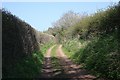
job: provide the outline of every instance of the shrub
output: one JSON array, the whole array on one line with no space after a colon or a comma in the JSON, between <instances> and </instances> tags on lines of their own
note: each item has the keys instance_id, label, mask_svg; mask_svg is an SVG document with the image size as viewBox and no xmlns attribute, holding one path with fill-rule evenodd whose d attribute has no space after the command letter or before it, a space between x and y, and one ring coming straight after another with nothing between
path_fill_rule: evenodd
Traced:
<instances>
[{"instance_id":1,"label":"shrub","mask_svg":"<svg viewBox=\"0 0 120 80\"><path fill-rule=\"evenodd\" d=\"M116 80L120 79L120 71L119 73L120 67L120 60L119 56L120 56L118 52L118 42L116 38L114 37L116 36L109 36L105 37L103 39L103 37L93 41L87 45L83 52L80 53L79 62L80 60L80 62L85 64L85 68L94 72L95 70L98 74L99 72L99 77L100 75L105 76L109 78L116 79Z\"/></svg>"}]
</instances>

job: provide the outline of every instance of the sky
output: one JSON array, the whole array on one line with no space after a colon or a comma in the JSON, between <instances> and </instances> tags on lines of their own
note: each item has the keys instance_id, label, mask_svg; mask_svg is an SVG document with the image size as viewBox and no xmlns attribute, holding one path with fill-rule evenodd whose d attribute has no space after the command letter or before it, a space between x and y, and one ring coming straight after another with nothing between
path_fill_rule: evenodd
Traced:
<instances>
[{"instance_id":1,"label":"sky","mask_svg":"<svg viewBox=\"0 0 120 80\"><path fill-rule=\"evenodd\" d=\"M41 31L41 32L46 30L50 27L52 27L52 23L53 23L57 20L61 18L63 14L69 11L71 11L82 14L84 13L91 14L95 13L98 9L105 9L112 4L114 3L108 2L3 2L2 5L2 7L9 11L13 14L20 18L21 19L29 24L34 28L39 31Z\"/></svg>"}]
</instances>

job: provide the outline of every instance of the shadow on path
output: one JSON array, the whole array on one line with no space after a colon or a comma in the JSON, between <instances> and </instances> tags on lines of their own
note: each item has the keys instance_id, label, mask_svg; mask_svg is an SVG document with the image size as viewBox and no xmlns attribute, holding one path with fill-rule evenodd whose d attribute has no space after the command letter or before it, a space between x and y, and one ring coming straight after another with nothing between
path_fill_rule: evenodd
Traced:
<instances>
[{"instance_id":1,"label":"shadow on path","mask_svg":"<svg viewBox=\"0 0 120 80\"><path fill-rule=\"evenodd\" d=\"M62 80L64 79L67 80L99 80L94 76L89 74L89 72L84 69L81 68L81 65L78 65L74 63L69 59L67 57L62 50L62 45L60 45L56 51L56 57L51 57L50 58L51 50L53 47L48 50L49 56L45 57L44 60L42 67L42 70L40 75L39 78L47 78L45 79L50 78L57 80L59 79L58 78ZM56 77L57 79L55 79Z\"/></svg>"}]
</instances>

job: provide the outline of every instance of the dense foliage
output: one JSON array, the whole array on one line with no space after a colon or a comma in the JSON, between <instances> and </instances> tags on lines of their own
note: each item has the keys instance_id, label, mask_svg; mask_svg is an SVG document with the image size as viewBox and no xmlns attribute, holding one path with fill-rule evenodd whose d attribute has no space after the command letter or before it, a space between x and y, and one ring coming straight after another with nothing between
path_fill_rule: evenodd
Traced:
<instances>
[{"instance_id":1,"label":"dense foliage","mask_svg":"<svg viewBox=\"0 0 120 80\"><path fill-rule=\"evenodd\" d=\"M71 12L73 11L69 11L63 15L60 19L53 23L53 28L49 28L48 31L45 32L48 33L56 37L58 43L62 43L62 42L67 40L65 39L70 37L71 39L70 34L71 36L71 30L73 29L69 28L81 21L81 19L85 17L86 16L88 15L83 14L85 15L81 15L77 13Z\"/></svg>"},{"instance_id":2,"label":"dense foliage","mask_svg":"<svg viewBox=\"0 0 120 80\"><path fill-rule=\"evenodd\" d=\"M65 49L64 51L75 61L80 64L82 63L84 67L85 68L91 71L91 72L99 77L100 76L105 77L112 80L119 80L120 78L120 37L119 33L120 29L120 3L117 4L109 7L105 10L100 10L98 11L94 14L87 16L82 17L80 20L73 25L70 26L66 28L66 26L61 26L55 27L51 29L54 33L56 32L59 37L59 38L56 36L58 38L58 42L62 42ZM69 22L68 20L67 24Z\"/></svg>"},{"instance_id":3,"label":"dense foliage","mask_svg":"<svg viewBox=\"0 0 120 80\"><path fill-rule=\"evenodd\" d=\"M42 45L45 45L42 43L49 42L51 40L53 40L53 36L52 36L45 34L41 33L37 31L28 24L14 15L13 15L9 12L3 9L1 10L2 12L2 42L3 40L2 47L2 78L35 78L40 73L41 69L42 62L44 57L43 55L44 51L41 50Z\"/></svg>"},{"instance_id":4,"label":"dense foliage","mask_svg":"<svg viewBox=\"0 0 120 80\"><path fill-rule=\"evenodd\" d=\"M17 63L12 64L14 65L10 64L9 65L11 66L7 66L6 71L3 72L3 79L8 78L35 78L39 75L37 74L40 74L43 61L43 56L41 52L36 52L32 53L32 56L28 56L18 61L17 62Z\"/></svg>"}]
</instances>

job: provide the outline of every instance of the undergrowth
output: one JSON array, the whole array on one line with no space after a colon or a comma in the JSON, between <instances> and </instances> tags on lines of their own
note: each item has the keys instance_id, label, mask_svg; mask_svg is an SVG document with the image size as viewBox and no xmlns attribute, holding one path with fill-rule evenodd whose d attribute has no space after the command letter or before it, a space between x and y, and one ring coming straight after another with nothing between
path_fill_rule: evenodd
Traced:
<instances>
[{"instance_id":1,"label":"undergrowth","mask_svg":"<svg viewBox=\"0 0 120 80\"><path fill-rule=\"evenodd\" d=\"M41 51L43 55L45 55L47 50L52 46L55 44L55 43L51 41L51 42L46 43L42 45L41 46Z\"/></svg>"},{"instance_id":2,"label":"undergrowth","mask_svg":"<svg viewBox=\"0 0 120 80\"><path fill-rule=\"evenodd\" d=\"M11 65L8 69L7 71L9 71L6 73L10 74L5 76L6 77L2 76L5 78L35 78L37 74L38 75L39 74L41 70L41 66L43 61L43 54L42 56L41 52L33 52L33 54L20 60L16 63L13 64L15 65Z\"/></svg>"}]
</instances>

